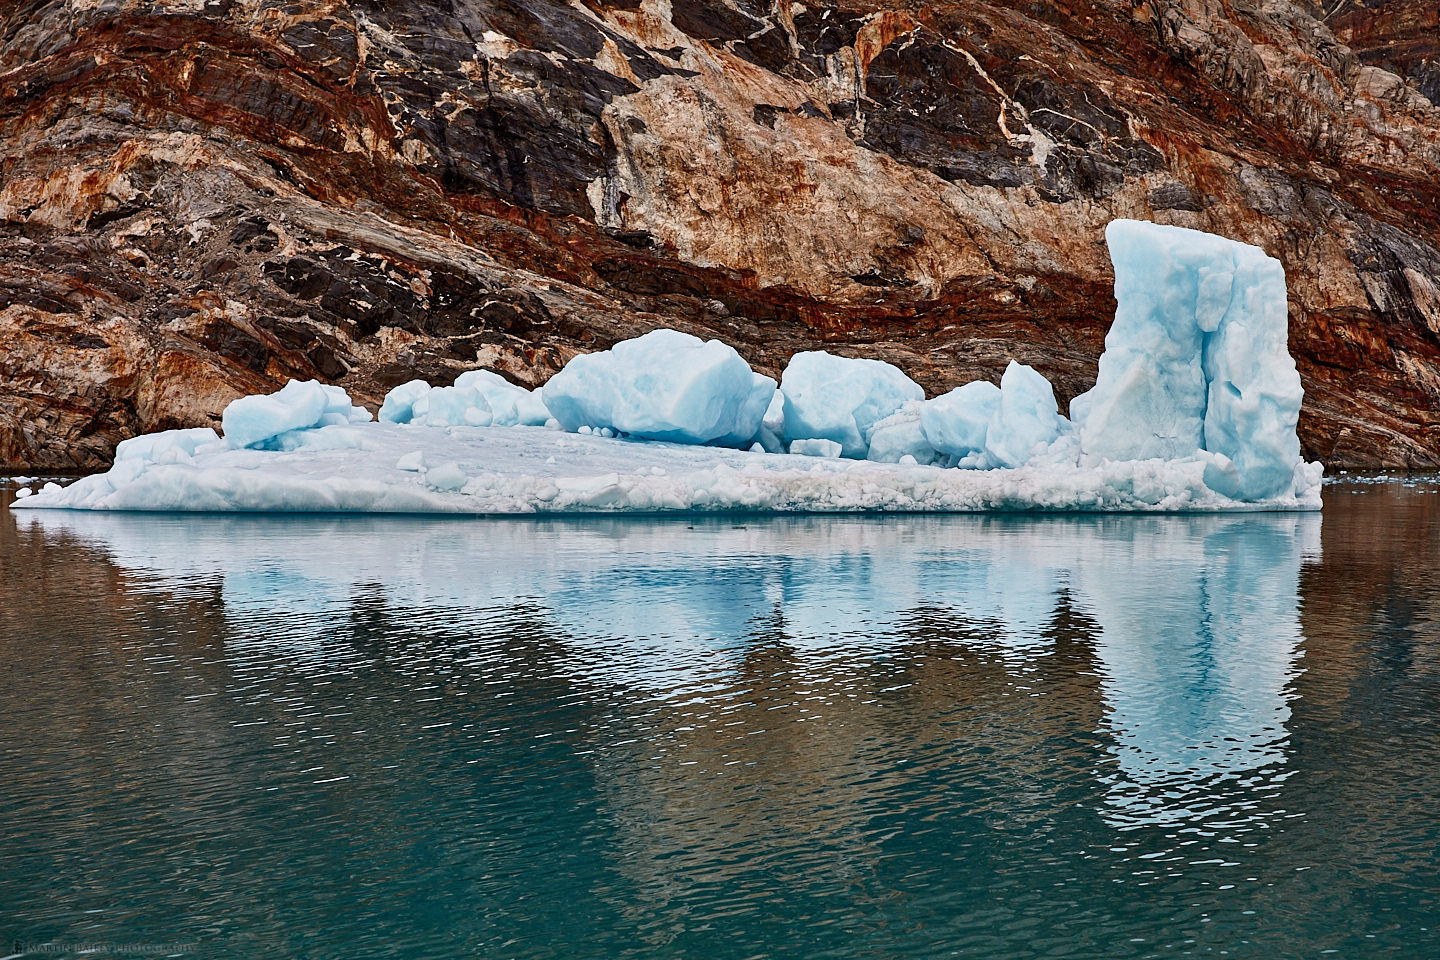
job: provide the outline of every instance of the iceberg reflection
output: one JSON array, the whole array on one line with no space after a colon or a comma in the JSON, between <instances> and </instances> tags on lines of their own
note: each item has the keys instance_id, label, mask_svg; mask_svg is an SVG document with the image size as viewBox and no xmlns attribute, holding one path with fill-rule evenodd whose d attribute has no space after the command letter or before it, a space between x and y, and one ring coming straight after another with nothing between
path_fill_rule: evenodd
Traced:
<instances>
[{"instance_id":1,"label":"iceberg reflection","mask_svg":"<svg viewBox=\"0 0 1440 960\"><path fill-rule=\"evenodd\" d=\"M301 646L310 661L347 641L316 625L378 597L395 623L440 618L464 630L477 609L538 624L559 654L550 670L569 680L701 699L781 650L788 663L822 678L833 659L878 656L916 645L958 644L1014 673L1054 648L1059 636L1086 646L1097 676L1086 726L1096 723L1112 760L1097 767L1107 799L1101 815L1117 827L1224 819L1224 783L1255 771L1275 785L1283 778L1291 697L1302 643L1298 598L1300 566L1319 554L1319 514L1164 516L1023 516L801 517L675 520L615 519L467 521L377 517L175 516L36 511L16 518L52 541L81 541L133 575L135 588L181 591L208 583L231 617L267 626L244 632L249 641Z\"/></svg>"},{"instance_id":2,"label":"iceberg reflection","mask_svg":"<svg viewBox=\"0 0 1440 960\"><path fill-rule=\"evenodd\" d=\"M1161 535L1131 539L1131 551L1114 551L1104 564L1078 564L1077 591L1100 628L1094 649L1102 666L1102 690L1118 768L1110 776L1110 818L1120 826L1223 817L1222 784L1240 774L1284 764L1293 681L1303 639L1299 618L1298 583L1302 559L1319 556L1319 521L1314 521L1291 524L1273 518L1265 522L1218 525L1181 540Z\"/></svg>"}]
</instances>

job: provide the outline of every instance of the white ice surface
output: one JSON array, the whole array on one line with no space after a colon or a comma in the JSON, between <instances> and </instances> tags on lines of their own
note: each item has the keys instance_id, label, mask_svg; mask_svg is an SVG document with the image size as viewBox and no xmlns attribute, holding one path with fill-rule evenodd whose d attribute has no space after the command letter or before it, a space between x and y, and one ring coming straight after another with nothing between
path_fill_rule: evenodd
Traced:
<instances>
[{"instance_id":1,"label":"white ice surface","mask_svg":"<svg viewBox=\"0 0 1440 960\"><path fill-rule=\"evenodd\" d=\"M406 513L505 514L631 511L761 511L772 512L1060 510L1165 511L1287 510L1320 508L1320 470L1316 464L1294 494L1247 503L1220 496L1203 484L1207 460L1109 462L1085 469L1062 463L983 471L798 456L571 434L535 427L431 427L377 422L337 425L285 434L286 450L200 448L195 456L163 464L134 459L65 487L54 485L15 506L122 510L399 512ZM402 469L415 464L416 451L429 470Z\"/></svg>"}]
</instances>

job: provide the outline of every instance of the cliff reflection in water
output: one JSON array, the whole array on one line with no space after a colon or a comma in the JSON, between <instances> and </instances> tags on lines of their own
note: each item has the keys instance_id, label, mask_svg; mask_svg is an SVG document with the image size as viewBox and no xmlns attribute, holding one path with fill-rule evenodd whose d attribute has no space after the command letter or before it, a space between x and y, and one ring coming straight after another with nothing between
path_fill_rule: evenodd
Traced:
<instances>
[{"instance_id":1,"label":"cliff reflection in water","mask_svg":"<svg viewBox=\"0 0 1440 960\"><path fill-rule=\"evenodd\" d=\"M672 705L644 742L594 757L601 779L633 803L676 803L683 787L624 782L654 774L704 783L710 761L753 760L725 731L765 729L787 744L783 770L769 763L758 776L804 783L851 776L877 727L917 744L962 752L981 742L1018 770L1037 763L1047 737L1091 737L1102 752L1089 772L1106 787L1102 814L1114 827L1227 822L1284 779L1290 705L1302 641L1297 593L1302 564L1319 556L1319 515L1136 517L827 517L686 521L616 520L453 522L393 518L197 517L36 513L17 519L51 542L84 543L125 571L132 590L212 593L222 605L228 643L264 647L303 666L342 657L354 668L369 657L333 626L361 616L392 632L441 619L462 631L474 611L485 611L485 634L467 657L494 657L510 642L497 622L541 639L536 653L555 680L658 696ZM645 763L665 741L676 756L701 746L707 767ZM871 758L851 797L892 788ZM1059 691L1074 700L1070 710L1027 710L1022 700ZM958 727L947 700L994 700L994 713L968 713ZM732 720L718 723L700 707L720 700ZM683 802L706 805L703 788Z\"/></svg>"}]
</instances>

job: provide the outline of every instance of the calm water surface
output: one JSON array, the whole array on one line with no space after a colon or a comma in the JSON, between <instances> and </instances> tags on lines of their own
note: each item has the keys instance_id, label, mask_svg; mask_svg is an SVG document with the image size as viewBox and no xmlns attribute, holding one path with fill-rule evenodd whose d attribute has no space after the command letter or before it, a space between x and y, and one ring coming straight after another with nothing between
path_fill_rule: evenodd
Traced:
<instances>
[{"instance_id":1,"label":"calm water surface","mask_svg":"<svg viewBox=\"0 0 1440 960\"><path fill-rule=\"evenodd\" d=\"M1437 957L1440 945L1440 486L1388 483L1329 486L1324 516L1148 517L943 517L530 521L88 515L0 511L0 954L73 955L84 949L211 957L788 958Z\"/></svg>"}]
</instances>

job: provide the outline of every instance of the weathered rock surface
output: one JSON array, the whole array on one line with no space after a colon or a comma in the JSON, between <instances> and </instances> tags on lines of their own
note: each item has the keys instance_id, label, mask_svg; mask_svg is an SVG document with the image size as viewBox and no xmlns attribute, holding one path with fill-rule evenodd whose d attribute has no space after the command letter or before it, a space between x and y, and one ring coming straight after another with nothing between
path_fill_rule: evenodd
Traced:
<instances>
[{"instance_id":1,"label":"weathered rock surface","mask_svg":"<svg viewBox=\"0 0 1440 960\"><path fill-rule=\"evenodd\" d=\"M793 351L817 347L895 361L933 393L1021 360L1051 376L1063 401L1089 387L1114 306L1102 227L1117 215L1173 223L1256 243L1285 263L1291 291L1291 340L1307 393L1301 428L1306 455L1339 466L1440 466L1440 150L1435 5L1426 0L1328 4L1266 0L1089 0L859 4L843 0L767 4L745 0L0 0L0 467L98 468L119 440L142 430L215 423L228 400L301 376L332 380L373 405L390 385L418 376L443 382L460 370L486 364L529 386L543 381L569 357L662 324L732 342L757 369L775 376Z\"/></svg>"},{"instance_id":2,"label":"weathered rock surface","mask_svg":"<svg viewBox=\"0 0 1440 960\"><path fill-rule=\"evenodd\" d=\"M1363 63L1380 67L1409 80L1425 96L1434 103L1440 104L1440 6L1430 0L1341 0L1337 3L1333 1L1327 5L1325 20L1339 40L1351 48Z\"/></svg>"}]
</instances>

